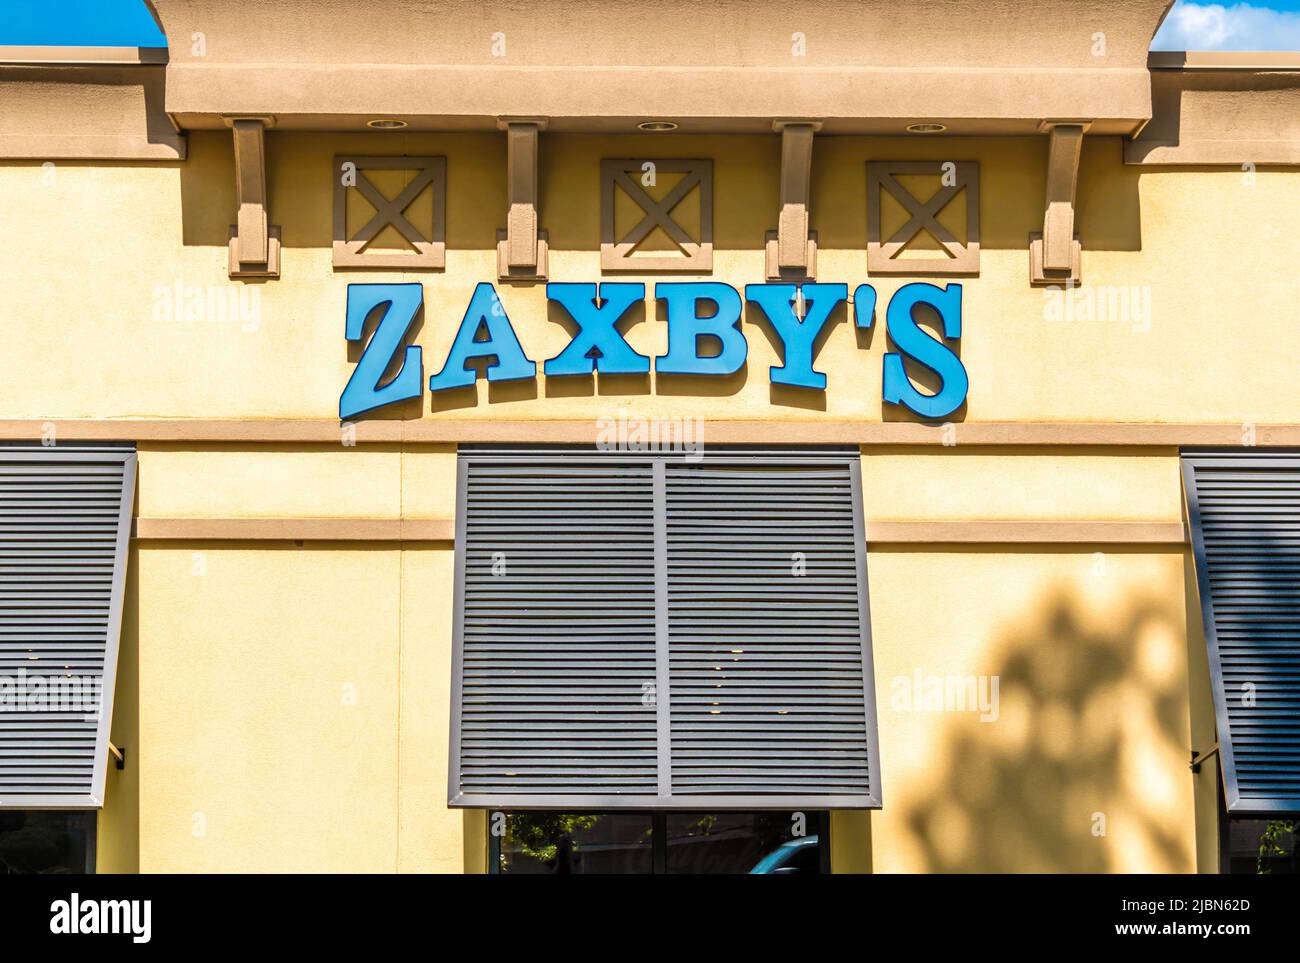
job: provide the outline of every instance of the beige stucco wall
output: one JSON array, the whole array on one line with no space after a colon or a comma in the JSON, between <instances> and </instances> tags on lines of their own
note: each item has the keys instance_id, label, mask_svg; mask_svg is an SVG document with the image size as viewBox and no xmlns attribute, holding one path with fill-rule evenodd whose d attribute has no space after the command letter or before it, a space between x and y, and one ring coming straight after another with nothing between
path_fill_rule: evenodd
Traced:
<instances>
[{"instance_id":1,"label":"beige stucco wall","mask_svg":"<svg viewBox=\"0 0 1300 963\"><path fill-rule=\"evenodd\" d=\"M452 553L446 543L141 542L133 549L113 739L129 749L127 770L111 772L98 852L104 870L478 870L485 864L483 816L445 807ZM330 419L355 359L342 336L347 283L413 279L425 283L424 376L439 369L475 283L495 278L494 232L504 224L504 141L495 135L268 135L271 221L284 228L283 279L244 285L227 280L225 238L233 213L233 160L227 134L192 132L185 163L0 165L0 191L19 242L0 251L1 311L17 327L0 362L0 419L129 418ZM976 545L873 546L869 562L885 809L835 817L837 869L1205 870L1213 868L1213 788L1187 771L1188 750L1209 731L1208 681L1181 547ZM1086 142L1078 190L1085 284L1133 291L1148 317L1068 322L1045 316L1048 296L1028 285L1027 233L1041 227L1044 140L824 138L816 146L813 207L821 281L865 282L866 159L979 159L983 200L981 274L964 283L963 360L972 381L964 422L1295 422L1295 234L1277 213L1299 206L1300 178L1281 170L1142 170L1123 166L1118 139ZM450 446L227 444L141 444L137 511L142 518L450 518L454 512L454 451ZM864 500L868 520L1181 520L1177 450L1172 448L956 448L864 448ZM824 398L773 391L766 372L777 356L765 327L745 319L751 354L745 374L683 391L655 383L627 395L550 382L419 403L379 416L452 420L694 416L755 422L754 442L770 419L851 423L900 418L879 399L884 333L860 338L842 311L816 362L831 382ZM599 279L597 169L601 156L703 156L715 159L715 278L739 286L763 280L762 232L776 226L777 138L542 136L542 226L550 231L552 280ZM330 157L337 153L446 153L449 169L446 273L333 272L330 261ZM893 683L915 671L1000 677L1000 720L892 708ZM528 355L539 363L564 347L566 329L548 317L542 286L502 286L504 303ZM167 303L177 288L244 297L256 316L184 320ZM628 338L643 354L663 353L665 328L652 303ZM908 279L876 279L882 305Z\"/></svg>"}]
</instances>

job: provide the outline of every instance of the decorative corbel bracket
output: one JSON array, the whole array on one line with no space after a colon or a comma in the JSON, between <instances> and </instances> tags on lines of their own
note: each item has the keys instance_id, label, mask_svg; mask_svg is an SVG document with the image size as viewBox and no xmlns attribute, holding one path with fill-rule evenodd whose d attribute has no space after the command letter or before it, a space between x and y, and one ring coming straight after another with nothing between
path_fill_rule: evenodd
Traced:
<instances>
[{"instance_id":1,"label":"decorative corbel bracket","mask_svg":"<svg viewBox=\"0 0 1300 963\"><path fill-rule=\"evenodd\" d=\"M280 227L268 224L264 130L274 125L274 116L260 115L256 116L230 116L222 118L232 128L235 160L237 223L230 227L229 254L229 274L230 278L278 278L280 274L280 258L281 238Z\"/></svg>"},{"instance_id":2,"label":"decorative corbel bracket","mask_svg":"<svg viewBox=\"0 0 1300 963\"><path fill-rule=\"evenodd\" d=\"M778 120L773 122L773 129L782 135L782 152L780 182L780 210L777 230L765 234L766 275L769 280L813 280L816 272L816 234L809 231L812 151L815 132L823 126L819 120Z\"/></svg>"},{"instance_id":3,"label":"decorative corbel bracket","mask_svg":"<svg viewBox=\"0 0 1300 963\"><path fill-rule=\"evenodd\" d=\"M538 164L539 132L547 126L545 118L499 118L498 125L507 134L507 168L508 212L506 229L497 231L498 273L500 280L545 280L548 273L547 233L538 229Z\"/></svg>"},{"instance_id":4,"label":"decorative corbel bracket","mask_svg":"<svg viewBox=\"0 0 1300 963\"><path fill-rule=\"evenodd\" d=\"M1039 126L1049 134L1049 147L1043 232L1030 234L1030 258L1031 284L1040 286L1051 285L1077 285L1081 279L1081 244L1075 233L1075 202L1078 168L1084 134L1090 125L1089 121L1045 121Z\"/></svg>"}]
</instances>

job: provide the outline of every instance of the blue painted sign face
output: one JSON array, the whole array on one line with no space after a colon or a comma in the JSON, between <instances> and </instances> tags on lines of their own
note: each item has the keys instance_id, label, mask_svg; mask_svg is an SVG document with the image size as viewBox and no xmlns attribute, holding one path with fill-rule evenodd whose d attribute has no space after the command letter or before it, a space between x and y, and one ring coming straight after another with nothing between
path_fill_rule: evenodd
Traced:
<instances>
[{"instance_id":1,"label":"blue painted sign face","mask_svg":"<svg viewBox=\"0 0 1300 963\"><path fill-rule=\"evenodd\" d=\"M964 404L968 387L967 374L952 345L961 339L962 285L936 286L920 282L904 285L890 298L884 321L892 349L883 356L883 400L928 418L945 418ZM378 311L380 320L340 398L339 415L344 420L398 401L421 397L423 389L422 348L404 344L424 299L421 283L348 285L345 331L348 341L362 341L366 320ZM718 282L658 282L653 295L666 305L668 352L653 359L657 373L706 377L735 375L746 363L748 344L740 326L744 300L733 286ZM649 374L652 359L633 350L616 326L625 314L647 296L643 282L547 283L547 294L574 322L578 329L562 352L542 364L547 378L618 374ZM782 364L769 368L771 383L818 391L827 390L827 376L814 367L818 340L836 307L849 299L847 285L832 283L771 283L746 285L743 297L760 311L782 344ZM493 284L477 284L442 367L428 379L431 393L473 386L479 373L470 363L483 361L488 382L536 378L537 364L526 355ZM870 283L857 286L852 299L856 327L869 330L875 322L876 292ZM941 385L932 395L919 390L907 376L904 357L929 370ZM935 338L920 326L914 313L924 304L939 318L943 338ZM383 384L379 383L403 349L398 373ZM702 340L718 349L701 353ZM802 294L802 317L796 309Z\"/></svg>"}]
</instances>

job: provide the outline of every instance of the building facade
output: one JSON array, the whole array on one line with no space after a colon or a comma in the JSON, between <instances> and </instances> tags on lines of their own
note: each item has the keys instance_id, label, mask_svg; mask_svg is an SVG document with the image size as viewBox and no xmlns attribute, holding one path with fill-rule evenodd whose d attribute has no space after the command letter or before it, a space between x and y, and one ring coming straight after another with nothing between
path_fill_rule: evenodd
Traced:
<instances>
[{"instance_id":1,"label":"building facade","mask_svg":"<svg viewBox=\"0 0 1300 963\"><path fill-rule=\"evenodd\" d=\"M928 4L917 2L495 4L382 0L365 5L155 0L168 50L16 48L0 51L0 187L9 242L0 252L8 337L1 357L0 650L12 705L0 721L0 853L11 870L483 872L487 871L1210 872L1255 866L1261 832L1300 810L1300 600L1292 587L1300 559L1300 273L1300 58L1276 54L1148 54L1167 0ZM35 704L30 683L78 677L99 685L91 707Z\"/></svg>"}]
</instances>

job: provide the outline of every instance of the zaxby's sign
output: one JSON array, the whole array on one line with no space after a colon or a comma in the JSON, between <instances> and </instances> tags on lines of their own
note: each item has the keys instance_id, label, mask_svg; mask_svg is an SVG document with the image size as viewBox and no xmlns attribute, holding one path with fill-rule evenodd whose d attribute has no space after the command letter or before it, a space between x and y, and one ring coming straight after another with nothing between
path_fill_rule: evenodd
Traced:
<instances>
[{"instance_id":1,"label":"zaxby's sign","mask_svg":"<svg viewBox=\"0 0 1300 963\"><path fill-rule=\"evenodd\" d=\"M965 400L969 381L961 361L946 341L956 342L962 334L962 286L909 283L892 295L884 316L887 333L894 349L883 357L883 400L929 418L942 418L954 412ZM408 344L400 360L396 357L422 304L423 286L418 283L348 285L345 337L361 342L368 317L381 312L380 320L341 396L338 414L345 420L386 405L420 396L423 390L422 348ZM654 371L665 374L716 377L734 374L746 363L748 343L740 327L743 304L739 291L721 282L661 282L654 284L654 296L666 305L668 352L653 359ZM647 295L644 283L605 282L595 283L547 283L547 296L569 315L578 328L565 349L542 364L545 377L649 374L653 360L633 349L617 329L618 321ZM746 285L744 297L764 314L782 344L783 365L770 367L771 383L824 392L828 378L814 367L817 340L835 308L849 298L846 283L770 283ZM479 374L469 364L483 362L489 383L536 378L537 366L524 350L493 285L481 282L475 289L443 365L427 382L431 393L472 386ZM857 286L852 299L855 326L868 330L874 323L877 293L870 284ZM941 386L934 394L923 393L911 383L904 366L904 356L934 373ZM945 341L936 339L919 325L914 310L924 304L937 314ZM397 365L397 374L382 384L385 372Z\"/></svg>"}]
</instances>

